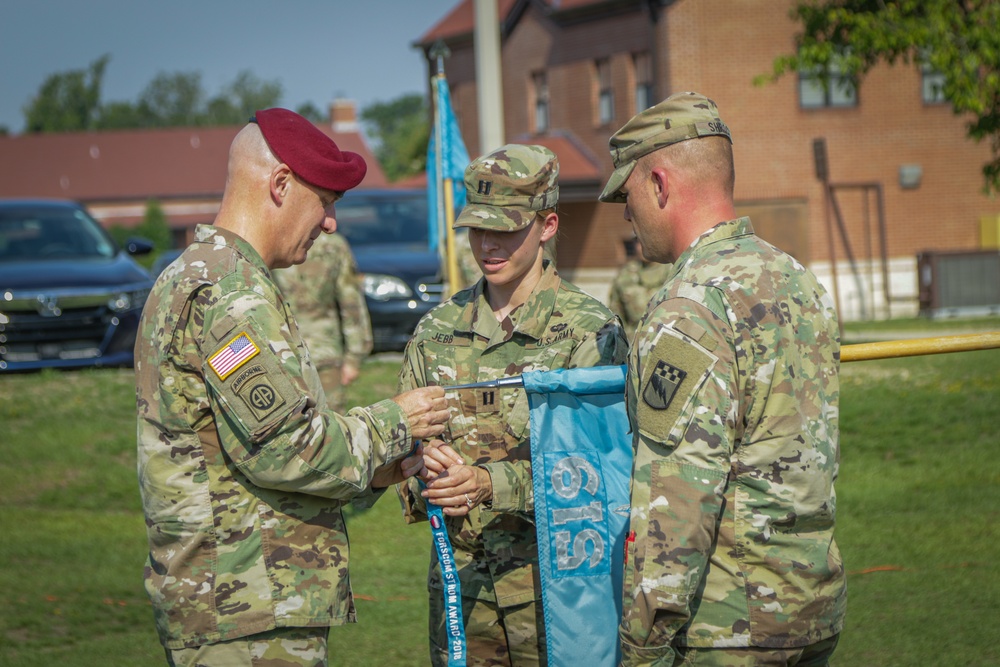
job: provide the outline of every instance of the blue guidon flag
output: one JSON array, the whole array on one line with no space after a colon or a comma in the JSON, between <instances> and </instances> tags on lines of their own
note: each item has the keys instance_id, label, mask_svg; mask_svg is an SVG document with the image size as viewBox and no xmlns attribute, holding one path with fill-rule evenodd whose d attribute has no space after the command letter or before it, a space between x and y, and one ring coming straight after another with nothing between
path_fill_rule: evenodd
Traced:
<instances>
[{"instance_id":1,"label":"blue guidon flag","mask_svg":"<svg viewBox=\"0 0 1000 667\"><path fill-rule=\"evenodd\" d=\"M548 662L552 667L584 665L591 667L612 667L620 663L619 627L622 613L622 589L626 536L629 523L632 444L624 397L626 366L595 367L539 371L477 383L446 387L450 389L523 386L528 396L530 411L530 432L534 510ZM431 523L440 560L443 549L450 548L446 531L440 540L432 516ZM442 573L448 575L442 560Z\"/></svg>"},{"instance_id":2,"label":"blue guidon flag","mask_svg":"<svg viewBox=\"0 0 1000 667\"><path fill-rule=\"evenodd\" d=\"M543 607L549 665L615 666L621 662L618 631L622 608L622 581L629 514L632 449L624 397L626 369L623 365L523 373L522 381L529 398L533 481Z\"/></svg>"}]
</instances>

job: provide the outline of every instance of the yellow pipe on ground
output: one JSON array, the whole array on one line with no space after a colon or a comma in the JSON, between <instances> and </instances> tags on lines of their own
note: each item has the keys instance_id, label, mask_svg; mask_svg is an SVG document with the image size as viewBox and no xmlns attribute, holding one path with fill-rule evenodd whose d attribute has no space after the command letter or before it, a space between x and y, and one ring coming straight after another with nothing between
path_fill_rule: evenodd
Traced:
<instances>
[{"instance_id":1,"label":"yellow pipe on ground","mask_svg":"<svg viewBox=\"0 0 1000 667\"><path fill-rule=\"evenodd\" d=\"M903 357L1000 348L1000 331L981 333L868 343L843 346L841 350L841 361L844 362Z\"/></svg>"}]
</instances>

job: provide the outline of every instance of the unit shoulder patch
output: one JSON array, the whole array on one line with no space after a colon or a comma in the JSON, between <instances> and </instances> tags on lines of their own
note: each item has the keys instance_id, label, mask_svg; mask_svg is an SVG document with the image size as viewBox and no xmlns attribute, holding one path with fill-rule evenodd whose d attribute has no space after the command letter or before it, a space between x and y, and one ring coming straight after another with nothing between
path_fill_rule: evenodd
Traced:
<instances>
[{"instance_id":1,"label":"unit shoulder patch","mask_svg":"<svg viewBox=\"0 0 1000 667\"><path fill-rule=\"evenodd\" d=\"M248 317L241 320L209 349L219 348L206 361L205 378L214 388L221 410L227 413L227 419L239 434L241 444L247 448L247 456L253 452L253 441L264 425L279 422L299 403L300 390L273 350L271 340L253 319Z\"/></svg>"},{"instance_id":2,"label":"unit shoulder patch","mask_svg":"<svg viewBox=\"0 0 1000 667\"><path fill-rule=\"evenodd\" d=\"M673 446L677 442L668 442L670 434L680 425L679 421L689 412L688 407L700 390L718 360L716 356L675 328L663 326L657 334L656 342L645 358L637 408L637 426L640 433L667 446Z\"/></svg>"},{"instance_id":3,"label":"unit shoulder patch","mask_svg":"<svg viewBox=\"0 0 1000 667\"><path fill-rule=\"evenodd\" d=\"M655 410L665 410L669 407L677 390L687 376L687 372L661 359L657 363L643 390L643 400L647 405Z\"/></svg>"}]
</instances>

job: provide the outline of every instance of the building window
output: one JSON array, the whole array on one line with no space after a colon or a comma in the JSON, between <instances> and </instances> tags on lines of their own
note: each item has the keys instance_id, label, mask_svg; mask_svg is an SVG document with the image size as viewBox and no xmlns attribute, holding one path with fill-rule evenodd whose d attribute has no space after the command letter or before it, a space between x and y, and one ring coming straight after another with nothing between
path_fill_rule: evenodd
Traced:
<instances>
[{"instance_id":1,"label":"building window","mask_svg":"<svg viewBox=\"0 0 1000 667\"><path fill-rule=\"evenodd\" d=\"M840 69L834 64L828 64L824 70L819 68L799 73L799 86L800 106L804 109L834 108L853 107L857 106L857 87L855 82L850 76L841 73Z\"/></svg>"},{"instance_id":2,"label":"building window","mask_svg":"<svg viewBox=\"0 0 1000 667\"><path fill-rule=\"evenodd\" d=\"M609 123L614 119L614 108L610 59L600 59L595 62L595 69L597 89L598 106L598 124L603 125Z\"/></svg>"},{"instance_id":3,"label":"building window","mask_svg":"<svg viewBox=\"0 0 1000 667\"><path fill-rule=\"evenodd\" d=\"M922 101L927 104L941 104L947 102L943 92L945 80L944 74L937 70L931 65L927 63L921 63L921 89Z\"/></svg>"},{"instance_id":4,"label":"building window","mask_svg":"<svg viewBox=\"0 0 1000 667\"><path fill-rule=\"evenodd\" d=\"M532 74L532 83L534 103L534 128L536 133L542 133L547 131L549 127L549 93L547 81L547 77L545 72L536 72Z\"/></svg>"},{"instance_id":5,"label":"building window","mask_svg":"<svg viewBox=\"0 0 1000 667\"><path fill-rule=\"evenodd\" d=\"M635 78L635 112L638 113L654 105L653 94L652 60L648 52L638 53L633 55L633 66Z\"/></svg>"}]
</instances>

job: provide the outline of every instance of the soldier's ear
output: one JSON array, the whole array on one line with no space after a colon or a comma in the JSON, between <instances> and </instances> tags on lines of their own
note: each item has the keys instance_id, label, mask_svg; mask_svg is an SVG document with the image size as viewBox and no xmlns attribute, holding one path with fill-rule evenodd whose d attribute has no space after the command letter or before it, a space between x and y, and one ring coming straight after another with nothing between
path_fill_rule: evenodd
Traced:
<instances>
[{"instance_id":1,"label":"soldier's ear","mask_svg":"<svg viewBox=\"0 0 1000 667\"><path fill-rule=\"evenodd\" d=\"M660 208L665 207L669 194L670 179L667 170L659 166L651 169L649 176L653 190Z\"/></svg>"},{"instance_id":2,"label":"soldier's ear","mask_svg":"<svg viewBox=\"0 0 1000 667\"><path fill-rule=\"evenodd\" d=\"M281 163L272 170L269 181L270 195L274 204L280 206L287 196L292 185L292 173L289 167L285 164Z\"/></svg>"},{"instance_id":3,"label":"soldier's ear","mask_svg":"<svg viewBox=\"0 0 1000 667\"><path fill-rule=\"evenodd\" d=\"M555 212L551 212L543 219L539 223L543 227L540 239L543 244L555 236L558 230L558 216Z\"/></svg>"}]
</instances>

